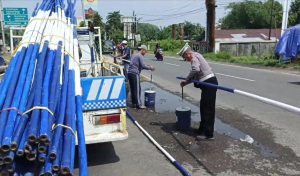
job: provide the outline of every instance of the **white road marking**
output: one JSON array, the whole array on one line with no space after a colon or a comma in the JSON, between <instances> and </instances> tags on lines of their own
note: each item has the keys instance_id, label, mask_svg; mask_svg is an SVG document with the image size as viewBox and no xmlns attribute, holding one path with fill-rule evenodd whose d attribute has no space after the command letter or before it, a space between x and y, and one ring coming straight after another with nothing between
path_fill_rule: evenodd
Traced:
<instances>
[{"instance_id":1,"label":"white road marking","mask_svg":"<svg viewBox=\"0 0 300 176\"><path fill-rule=\"evenodd\" d=\"M244 66L241 66L229 64L220 63L212 61L210 61L208 62L214 64L218 65L227 66L231 67L240 68L252 70L267 72L272 73L283 74L293 76L297 76L299 77L300 75L296 73L290 73L279 71L273 70L269 70L257 68L253 68Z\"/></svg>"},{"instance_id":2,"label":"white road marking","mask_svg":"<svg viewBox=\"0 0 300 176\"><path fill-rule=\"evenodd\" d=\"M253 80L245 78L235 76L218 73L215 73L215 74L228 77L239 79L253 82L256 80Z\"/></svg>"},{"instance_id":3,"label":"white road marking","mask_svg":"<svg viewBox=\"0 0 300 176\"><path fill-rule=\"evenodd\" d=\"M141 77L143 77L147 79L149 81L151 81L151 78L143 74L141 74ZM152 77L152 82L154 82L154 79Z\"/></svg>"},{"instance_id":4,"label":"white road marking","mask_svg":"<svg viewBox=\"0 0 300 176\"><path fill-rule=\"evenodd\" d=\"M180 67L180 65L170 63L166 62L163 62L166 64L178 67Z\"/></svg>"}]
</instances>

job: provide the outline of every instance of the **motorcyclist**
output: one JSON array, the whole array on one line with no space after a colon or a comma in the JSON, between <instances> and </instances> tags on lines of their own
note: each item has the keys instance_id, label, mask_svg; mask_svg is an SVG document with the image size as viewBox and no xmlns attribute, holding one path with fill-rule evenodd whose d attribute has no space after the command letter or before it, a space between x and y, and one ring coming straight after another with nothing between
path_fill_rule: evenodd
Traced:
<instances>
[{"instance_id":1,"label":"motorcyclist","mask_svg":"<svg viewBox=\"0 0 300 176\"><path fill-rule=\"evenodd\" d=\"M156 45L156 48L154 52L155 56L158 62L159 61L163 61L163 53L161 47L160 49L160 45L158 42Z\"/></svg>"}]
</instances>

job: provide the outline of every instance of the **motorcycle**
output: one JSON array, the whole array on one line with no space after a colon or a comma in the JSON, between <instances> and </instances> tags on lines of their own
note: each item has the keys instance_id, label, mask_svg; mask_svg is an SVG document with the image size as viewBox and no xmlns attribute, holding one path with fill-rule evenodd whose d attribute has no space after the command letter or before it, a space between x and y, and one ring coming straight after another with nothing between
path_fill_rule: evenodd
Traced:
<instances>
[{"instance_id":1,"label":"motorcycle","mask_svg":"<svg viewBox=\"0 0 300 176\"><path fill-rule=\"evenodd\" d=\"M155 58L156 56L157 61L163 61L163 52L161 48L158 48L155 53Z\"/></svg>"}]
</instances>

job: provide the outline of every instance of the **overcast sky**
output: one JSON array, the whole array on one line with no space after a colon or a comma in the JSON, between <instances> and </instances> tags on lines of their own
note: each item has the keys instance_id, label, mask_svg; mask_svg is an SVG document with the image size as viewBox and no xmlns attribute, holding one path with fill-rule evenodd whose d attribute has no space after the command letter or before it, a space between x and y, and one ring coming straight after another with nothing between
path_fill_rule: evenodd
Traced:
<instances>
[{"instance_id":1,"label":"overcast sky","mask_svg":"<svg viewBox=\"0 0 300 176\"><path fill-rule=\"evenodd\" d=\"M206 13L205 0L99 0L98 9L97 9L99 13L103 18L106 22L106 17L109 12L116 11L120 11L122 15L127 16L131 16L134 10L138 18L140 18L140 22L145 22L154 24L160 26L166 26L179 23L186 21L190 21L194 23L199 23L203 26L206 26ZM37 2L41 2L43 0L3 0L3 7L24 7L28 8L30 15ZM240 2L244 0L216 0L218 6L216 10L217 21L228 13L227 7L229 3L234 2ZM81 4L79 0L77 0L77 16L82 18L82 8ZM280 2L283 0L277 0Z\"/></svg>"}]
</instances>

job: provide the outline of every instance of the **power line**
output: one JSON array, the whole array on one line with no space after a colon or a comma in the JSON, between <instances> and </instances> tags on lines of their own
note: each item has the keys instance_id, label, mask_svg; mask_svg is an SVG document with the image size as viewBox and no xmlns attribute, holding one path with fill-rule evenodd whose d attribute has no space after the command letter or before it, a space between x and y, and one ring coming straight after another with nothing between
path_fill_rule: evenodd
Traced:
<instances>
[{"instance_id":1,"label":"power line","mask_svg":"<svg viewBox=\"0 0 300 176\"><path fill-rule=\"evenodd\" d=\"M186 14L181 14L174 16L172 16L164 18L149 19L148 19L141 21L143 22L147 22L158 21L162 21L171 19L185 16L190 15L196 14L201 12L198 10L193 12Z\"/></svg>"},{"instance_id":2,"label":"power line","mask_svg":"<svg viewBox=\"0 0 300 176\"><path fill-rule=\"evenodd\" d=\"M198 9L195 9L188 11L178 13L165 15L152 15L155 16L159 16L164 17L175 16L184 14L189 13L190 13L201 10L201 8L196 8Z\"/></svg>"},{"instance_id":3,"label":"power line","mask_svg":"<svg viewBox=\"0 0 300 176\"><path fill-rule=\"evenodd\" d=\"M167 10L164 10L164 12L168 12L181 10L184 9L192 4L194 2L189 2L191 3L186 4L183 6L171 9ZM164 16L167 14L157 14L155 15L151 14L147 14L141 13L136 15L150 16Z\"/></svg>"}]
</instances>

